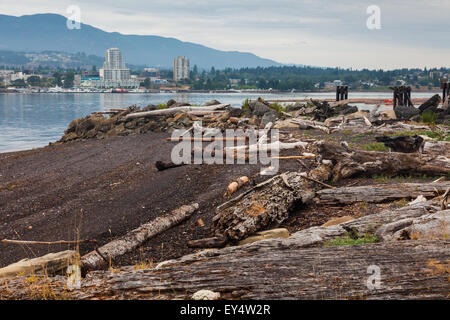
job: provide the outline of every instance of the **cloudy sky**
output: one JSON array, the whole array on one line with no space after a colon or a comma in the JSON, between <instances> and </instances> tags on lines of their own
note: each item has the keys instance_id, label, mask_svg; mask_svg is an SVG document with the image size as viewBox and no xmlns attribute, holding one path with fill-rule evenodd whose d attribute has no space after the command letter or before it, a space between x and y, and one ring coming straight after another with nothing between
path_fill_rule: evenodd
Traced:
<instances>
[{"instance_id":1,"label":"cloudy sky","mask_svg":"<svg viewBox=\"0 0 450 320\"><path fill-rule=\"evenodd\" d=\"M156 35L170 37L201 44L221 50L249 52L284 63L291 63L321 66L364 68L438 67L450 65L450 0L315 0L182 0L129 0L125 1L97 0L16 0L0 0L0 13L17 16L38 13L56 13L68 16L67 9L70 5L77 5L81 10L81 21L110 32L114 31L126 34ZM370 30L367 26L367 8L373 4L380 8L381 29Z\"/></svg>"}]
</instances>

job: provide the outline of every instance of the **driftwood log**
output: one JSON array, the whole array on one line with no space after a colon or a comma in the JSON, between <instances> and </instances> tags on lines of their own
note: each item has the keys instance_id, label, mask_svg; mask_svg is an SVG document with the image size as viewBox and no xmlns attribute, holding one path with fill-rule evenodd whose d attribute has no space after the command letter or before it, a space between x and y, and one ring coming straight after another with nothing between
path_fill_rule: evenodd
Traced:
<instances>
[{"instance_id":1,"label":"driftwood log","mask_svg":"<svg viewBox=\"0 0 450 320\"><path fill-rule=\"evenodd\" d=\"M172 211L169 215L155 218L154 220L135 229L123 236L110 242L96 250L84 255L81 259L83 269L88 270L92 270L104 268L108 265L110 259L116 258L136 248L147 240L163 232L189 218L199 207L197 203L194 203L189 205L185 205ZM101 254L98 253L99 250Z\"/></svg>"},{"instance_id":2,"label":"driftwood log","mask_svg":"<svg viewBox=\"0 0 450 320\"><path fill-rule=\"evenodd\" d=\"M229 104L221 104L219 105L199 107L185 106L156 110L140 112L131 113L124 117L126 120L139 118L142 117L146 117L166 115L172 115L180 111L185 112L200 112L220 110L230 106Z\"/></svg>"},{"instance_id":3,"label":"driftwood log","mask_svg":"<svg viewBox=\"0 0 450 320\"><path fill-rule=\"evenodd\" d=\"M375 185L366 186L344 187L333 189L324 189L317 192L315 200L317 203L330 205L331 204L351 204L357 202L361 202L376 203L392 201L405 198L408 199L416 198L421 195L425 197L434 197L443 194L450 186L450 182L441 182L439 183L405 183L397 184Z\"/></svg>"},{"instance_id":4,"label":"driftwood log","mask_svg":"<svg viewBox=\"0 0 450 320\"><path fill-rule=\"evenodd\" d=\"M208 252L202 256L201 260L193 256L189 259L177 260L158 269L139 270L129 267L115 272L97 271L89 274L82 284L82 288L68 293L64 291L65 278L52 278L50 286L55 295L62 294L68 295L73 299L191 299L193 293L203 289L220 293L220 299L415 299L448 299L449 247L450 241L404 241L400 247L397 243L386 243L351 246L337 246L314 248L299 250L287 247L282 249L272 246L244 246L238 251L221 250ZM18 279L0 287L0 294L3 298L14 299L27 297L27 291L22 280ZM375 276L379 270L379 278Z\"/></svg>"},{"instance_id":5,"label":"driftwood log","mask_svg":"<svg viewBox=\"0 0 450 320\"><path fill-rule=\"evenodd\" d=\"M417 154L390 152L364 151L354 150L323 141L317 143L318 154L319 152L324 159L331 159L335 165L333 169L333 180L336 181L342 178L348 178L359 175L385 174L418 173L425 174L444 175L450 173L450 159L448 155L431 153Z\"/></svg>"},{"instance_id":6,"label":"driftwood log","mask_svg":"<svg viewBox=\"0 0 450 320\"><path fill-rule=\"evenodd\" d=\"M173 168L185 165L186 164L180 163L182 164L176 164L172 162L155 161L155 167L156 167L158 171L162 171Z\"/></svg>"}]
</instances>

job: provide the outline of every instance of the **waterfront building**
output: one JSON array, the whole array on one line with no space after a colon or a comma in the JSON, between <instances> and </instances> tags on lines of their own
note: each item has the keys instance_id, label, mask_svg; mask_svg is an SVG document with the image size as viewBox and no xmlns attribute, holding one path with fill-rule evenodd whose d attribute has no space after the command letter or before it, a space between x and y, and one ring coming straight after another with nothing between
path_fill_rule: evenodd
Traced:
<instances>
[{"instance_id":1,"label":"waterfront building","mask_svg":"<svg viewBox=\"0 0 450 320\"><path fill-rule=\"evenodd\" d=\"M100 80L94 79L85 79L83 83L88 84L97 88L107 89L110 88L139 88L139 82L135 77L134 80L131 76L130 69L126 67L120 49L116 48L111 48L106 51L106 58L102 68L100 70L99 74Z\"/></svg>"},{"instance_id":2,"label":"waterfront building","mask_svg":"<svg viewBox=\"0 0 450 320\"><path fill-rule=\"evenodd\" d=\"M180 56L175 59L174 58L173 77L174 81L178 81L189 78L189 59L183 56Z\"/></svg>"}]
</instances>

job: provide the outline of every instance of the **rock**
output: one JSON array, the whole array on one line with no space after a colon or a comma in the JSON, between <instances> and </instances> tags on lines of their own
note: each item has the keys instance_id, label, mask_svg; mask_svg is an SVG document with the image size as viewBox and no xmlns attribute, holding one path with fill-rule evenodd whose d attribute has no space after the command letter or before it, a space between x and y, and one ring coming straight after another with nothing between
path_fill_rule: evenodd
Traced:
<instances>
[{"instance_id":1,"label":"rock","mask_svg":"<svg viewBox=\"0 0 450 320\"><path fill-rule=\"evenodd\" d=\"M280 238L287 238L291 235L290 234L288 230L284 228L276 228L278 229L274 229L258 232L253 236L247 237L246 239L239 241L238 245L242 245L255 242L258 241L267 239Z\"/></svg>"},{"instance_id":2,"label":"rock","mask_svg":"<svg viewBox=\"0 0 450 320\"><path fill-rule=\"evenodd\" d=\"M419 114L420 112L420 110L414 107L410 106L398 106L394 108L396 119L403 120L407 120Z\"/></svg>"},{"instance_id":3,"label":"rock","mask_svg":"<svg viewBox=\"0 0 450 320\"><path fill-rule=\"evenodd\" d=\"M77 127L79 122L82 118L80 118L78 119L72 120L69 125L67 129L65 130L65 134L67 134L75 131Z\"/></svg>"},{"instance_id":4,"label":"rock","mask_svg":"<svg viewBox=\"0 0 450 320\"><path fill-rule=\"evenodd\" d=\"M175 103L170 106L171 108L185 106L190 106L190 104L186 102L177 102Z\"/></svg>"},{"instance_id":5,"label":"rock","mask_svg":"<svg viewBox=\"0 0 450 320\"><path fill-rule=\"evenodd\" d=\"M78 124L75 131L76 131L77 135L81 136L88 132L89 130L93 129L100 124L104 120L103 116L99 115L101 116L89 116L85 118L78 121Z\"/></svg>"},{"instance_id":6,"label":"rock","mask_svg":"<svg viewBox=\"0 0 450 320\"><path fill-rule=\"evenodd\" d=\"M355 106L351 106L347 104L346 105L339 107L337 107L337 113L340 115L346 115L358 112L358 108Z\"/></svg>"},{"instance_id":7,"label":"rock","mask_svg":"<svg viewBox=\"0 0 450 320\"><path fill-rule=\"evenodd\" d=\"M166 103L167 107L170 107L176 103L177 102L173 99L171 99Z\"/></svg>"},{"instance_id":8,"label":"rock","mask_svg":"<svg viewBox=\"0 0 450 320\"><path fill-rule=\"evenodd\" d=\"M143 113L145 111L151 111L156 110L159 108L156 105L150 104L148 105L142 109Z\"/></svg>"},{"instance_id":9,"label":"rock","mask_svg":"<svg viewBox=\"0 0 450 320\"><path fill-rule=\"evenodd\" d=\"M0 269L0 279L10 278L19 275L26 275L45 274L47 275L64 274L68 266L74 263L76 254L74 251L68 250L56 253L50 253L41 257L30 259L25 259Z\"/></svg>"},{"instance_id":10,"label":"rock","mask_svg":"<svg viewBox=\"0 0 450 320\"><path fill-rule=\"evenodd\" d=\"M255 116L253 117L248 120L248 124L251 125L259 126L260 122L259 118Z\"/></svg>"},{"instance_id":11,"label":"rock","mask_svg":"<svg viewBox=\"0 0 450 320\"><path fill-rule=\"evenodd\" d=\"M221 104L222 103L214 99L210 101L205 103L204 106L209 106Z\"/></svg>"},{"instance_id":12,"label":"rock","mask_svg":"<svg viewBox=\"0 0 450 320\"><path fill-rule=\"evenodd\" d=\"M320 121L322 122L326 120L328 118L335 116L335 109L331 108L328 103L329 102L323 101L324 102L317 101L313 101L313 103L316 107L313 112L312 111L313 116L312 120L316 121Z\"/></svg>"},{"instance_id":13,"label":"rock","mask_svg":"<svg viewBox=\"0 0 450 320\"><path fill-rule=\"evenodd\" d=\"M61 139L62 142L66 142L71 141L78 138L77 134L74 132L70 132L72 133L65 134Z\"/></svg>"},{"instance_id":14,"label":"rock","mask_svg":"<svg viewBox=\"0 0 450 320\"><path fill-rule=\"evenodd\" d=\"M263 127L270 122L274 123L279 117L278 113L275 111L269 111L271 112L267 112L262 116L261 123L260 125Z\"/></svg>"},{"instance_id":15,"label":"rock","mask_svg":"<svg viewBox=\"0 0 450 320\"><path fill-rule=\"evenodd\" d=\"M420 113L423 113L428 111L437 112L437 109L441 101L441 98L439 94L435 94L435 95L421 105L420 105L418 109Z\"/></svg>"},{"instance_id":16,"label":"rock","mask_svg":"<svg viewBox=\"0 0 450 320\"><path fill-rule=\"evenodd\" d=\"M296 103L293 105L287 105L286 108L286 112L291 112L299 110L303 108L304 106L304 105L300 103Z\"/></svg>"},{"instance_id":17,"label":"rock","mask_svg":"<svg viewBox=\"0 0 450 320\"><path fill-rule=\"evenodd\" d=\"M243 110L240 108L236 108L230 107L229 110L230 117L234 117L238 118L242 116L243 114Z\"/></svg>"},{"instance_id":18,"label":"rock","mask_svg":"<svg viewBox=\"0 0 450 320\"><path fill-rule=\"evenodd\" d=\"M218 293L208 290L199 290L192 295L192 299L195 300L216 300L220 299L220 293Z\"/></svg>"},{"instance_id":19,"label":"rock","mask_svg":"<svg viewBox=\"0 0 450 320\"><path fill-rule=\"evenodd\" d=\"M261 117L266 113L272 111L273 111L269 106L262 102L258 101L250 103L249 108L251 117L252 116L256 116Z\"/></svg>"},{"instance_id":20,"label":"rock","mask_svg":"<svg viewBox=\"0 0 450 320\"><path fill-rule=\"evenodd\" d=\"M330 219L329 221L322 225L322 227L326 227L333 226L346 222L354 220L354 218L350 216L342 216L344 217L339 217Z\"/></svg>"}]
</instances>

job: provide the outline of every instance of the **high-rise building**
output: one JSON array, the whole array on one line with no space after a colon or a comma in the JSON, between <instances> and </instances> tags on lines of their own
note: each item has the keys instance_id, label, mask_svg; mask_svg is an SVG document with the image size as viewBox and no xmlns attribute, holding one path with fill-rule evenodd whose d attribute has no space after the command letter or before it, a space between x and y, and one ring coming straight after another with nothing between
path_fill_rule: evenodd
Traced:
<instances>
[{"instance_id":1,"label":"high-rise building","mask_svg":"<svg viewBox=\"0 0 450 320\"><path fill-rule=\"evenodd\" d=\"M100 88L139 88L139 81L131 78L130 69L126 68L120 49L116 48L111 48L106 51L106 59L99 73L100 75L100 80L96 80L92 81L94 86Z\"/></svg>"},{"instance_id":2,"label":"high-rise building","mask_svg":"<svg viewBox=\"0 0 450 320\"><path fill-rule=\"evenodd\" d=\"M174 81L178 81L189 78L189 59L183 56L180 56L175 59L174 60L173 77Z\"/></svg>"}]
</instances>

